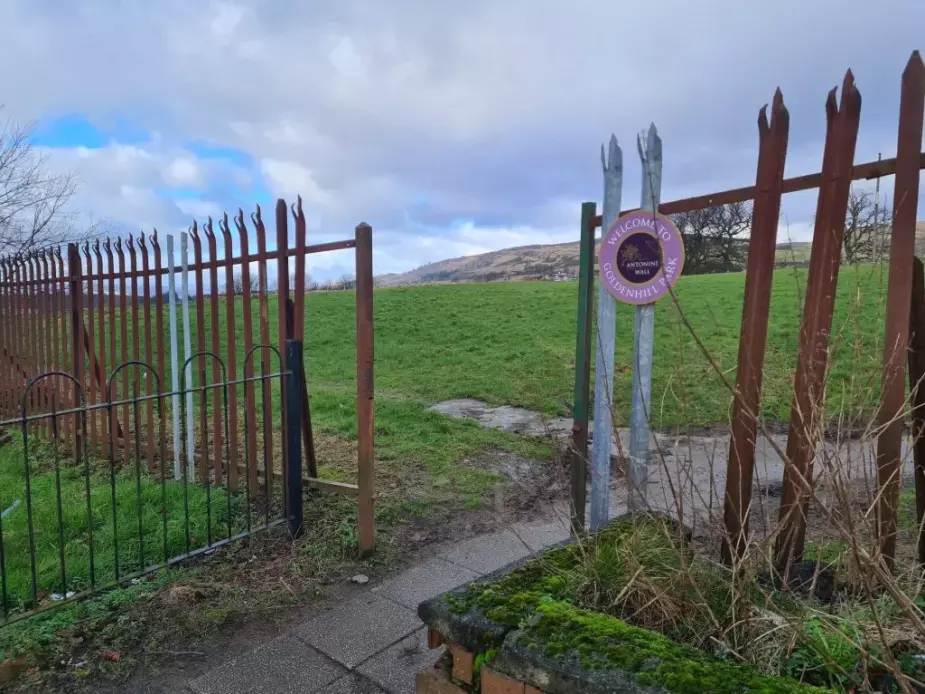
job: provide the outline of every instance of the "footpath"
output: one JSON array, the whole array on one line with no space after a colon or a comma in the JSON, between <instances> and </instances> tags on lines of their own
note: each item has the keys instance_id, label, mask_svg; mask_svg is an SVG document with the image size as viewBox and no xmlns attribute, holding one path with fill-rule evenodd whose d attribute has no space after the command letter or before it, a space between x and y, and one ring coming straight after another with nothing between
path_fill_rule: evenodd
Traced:
<instances>
[{"instance_id":1,"label":"footpath","mask_svg":"<svg viewBox=\"0 0 925 694\"><path fill-rule=\"evenodd\" d=\"M415 691L415 673L432 664L442 655L443 649L428 649L425 629L415 611L419 603L548 547L569 537L565 518L557 521L513 524L503 530L468 540L368 590L347 602L336 605L270 642L222 665L189 683L187 691L197 694L411 694Z\"/></svg>"}]
</instances>

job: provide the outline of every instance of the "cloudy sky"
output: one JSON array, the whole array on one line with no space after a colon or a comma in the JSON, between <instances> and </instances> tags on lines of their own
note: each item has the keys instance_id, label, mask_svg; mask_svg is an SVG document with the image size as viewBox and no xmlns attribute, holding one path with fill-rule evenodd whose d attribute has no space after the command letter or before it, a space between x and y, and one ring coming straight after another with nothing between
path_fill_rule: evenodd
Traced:
<instances>
[{"instance_id":1,"label":"cloudy sky","mask_svg":"<svg viewBox=\"0 0 925 694\"><path fill-rule=\"evenodd\" d=\"M640 173L634 134L654 120L664 140L664 200L754 183L757 143L756 114L779 85L792 115L787 175L815 172L821 165L825 94L852 67L864 100L857 161L895 154L900 74L913 48L925 49L925 3L921 0L777 0L770 2L663 0L629 3L616 0L347 0L210 2L171 0L3 0L1 90L6 117L37 122L36 144L48 152L50 167L79 172L81 186L73 208L122 230L181 231L195 218L303 195L312 243L350 236L359 220L374 225L376 273L404 271L430 261L517 245L575 240L580 201L601 199L600 143L615 132L626 153L625 205L637 205ZM815 197L802 193L784 199L781 235L806 239ZM351 269L349 251L312 257L315 277L330 278Z\"/></svg>"}]
</instances>

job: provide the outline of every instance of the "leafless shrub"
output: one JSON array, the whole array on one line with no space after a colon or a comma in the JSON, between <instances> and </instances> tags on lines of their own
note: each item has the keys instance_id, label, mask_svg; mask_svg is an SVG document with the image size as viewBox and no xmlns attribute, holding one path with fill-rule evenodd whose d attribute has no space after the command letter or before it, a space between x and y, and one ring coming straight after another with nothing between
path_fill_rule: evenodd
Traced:
<instances>
[{"instance_id":1,"label":"leafless shrub","mask_svg":"<svg viewBox=\"0 0 925 694\"><path fill-rule=\"evenodd\" d=\"M233 277L232 291L235 296L243 295L245 286L244 281L244 276L242 272L238 270ZM257 273L249 272L247 276L250 290L252 293L256 293L258 286L258 278Z\"/></svg>"},{"instance_id":2,"label":"leafless shrub","mask_svg":"<svg viewBox=\"0 0 925 694\"><path fill-rule=\"evenodd\" d=\"M81 229L75 216L68 213L67 206L77 189L77 178L75 173L54 173L49 170L46 156L33 145L34 123L20 125L8 119L0 128L0 255L21 255L39 247L56 246L69 241L79 241L91 235L92 229Z\"/></svg>"}]
</instances>

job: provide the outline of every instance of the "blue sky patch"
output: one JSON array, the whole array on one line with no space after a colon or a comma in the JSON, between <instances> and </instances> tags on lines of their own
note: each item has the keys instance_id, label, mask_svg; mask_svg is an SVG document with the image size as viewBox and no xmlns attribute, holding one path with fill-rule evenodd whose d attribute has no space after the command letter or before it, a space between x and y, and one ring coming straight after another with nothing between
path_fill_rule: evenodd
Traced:
<instances>
[{"instance_id":1,"label":"blue sky patch","mask_svg":"<svg viewBox=\"0 0 925 694\"><path fill-rule=\"evenodd\" d=\"M33 136L33 141L37 146L53 148L69 148L84 147L92 149L106 147L112 140L123 144L140 144L150 140L150 136L134 128L124 118L114 117L110 127L102 127L81 114L72 113L59 116L46 122L39 122Z\"/></svg>"}]
</instances>

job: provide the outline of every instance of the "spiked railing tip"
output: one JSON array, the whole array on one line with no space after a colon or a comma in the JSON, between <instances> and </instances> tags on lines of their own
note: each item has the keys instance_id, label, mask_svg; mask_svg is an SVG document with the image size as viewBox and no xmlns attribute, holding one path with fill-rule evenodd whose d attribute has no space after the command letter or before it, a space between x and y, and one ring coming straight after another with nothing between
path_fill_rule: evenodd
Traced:
<instances>
[{"instance_id":1,"label":"spiked railing tip","mask_svg":"<svg viewBox=\"0 0 925 694\"><path fill-rule=\"evenodd\" d=\"M833 87L828 93L825 104L825 108L828 116L831 117L838 113L838 108L837 101L836 99L837 87Z\"/></svg>"},{"instance_id":2,"label":"spiked railing tip","mask_svg":"<svg viewBox=\"0 0 925 694\"><path fill-rule=\"evenodd\" d=\"M769 131L769 124L767 114L768 105L766 104L759 109L758 121L759 133L763 134Z\"/></svg>"},{"instance_id":3,"label":"spiked railing tip","mask_svg":"<svg viewBox=\"0 0 925 694\"><path fill-rule=\"evenodd\" d=\"M777 87L774 94L772 102L772 113L779 111L783 106L783 95L780 87Z\"/></svg>"},{"instance_id":4,"label":"spiked railing tip","mask_svg":"<svg viewBox=\"0 0 925 694\"><path fill-rule=\"evenodd\" d=\"M925 71L925 64L919 51L915 49L910 56L903 74L911 73L916 70L921 71Z\"/></svg>"}]
</instances>

